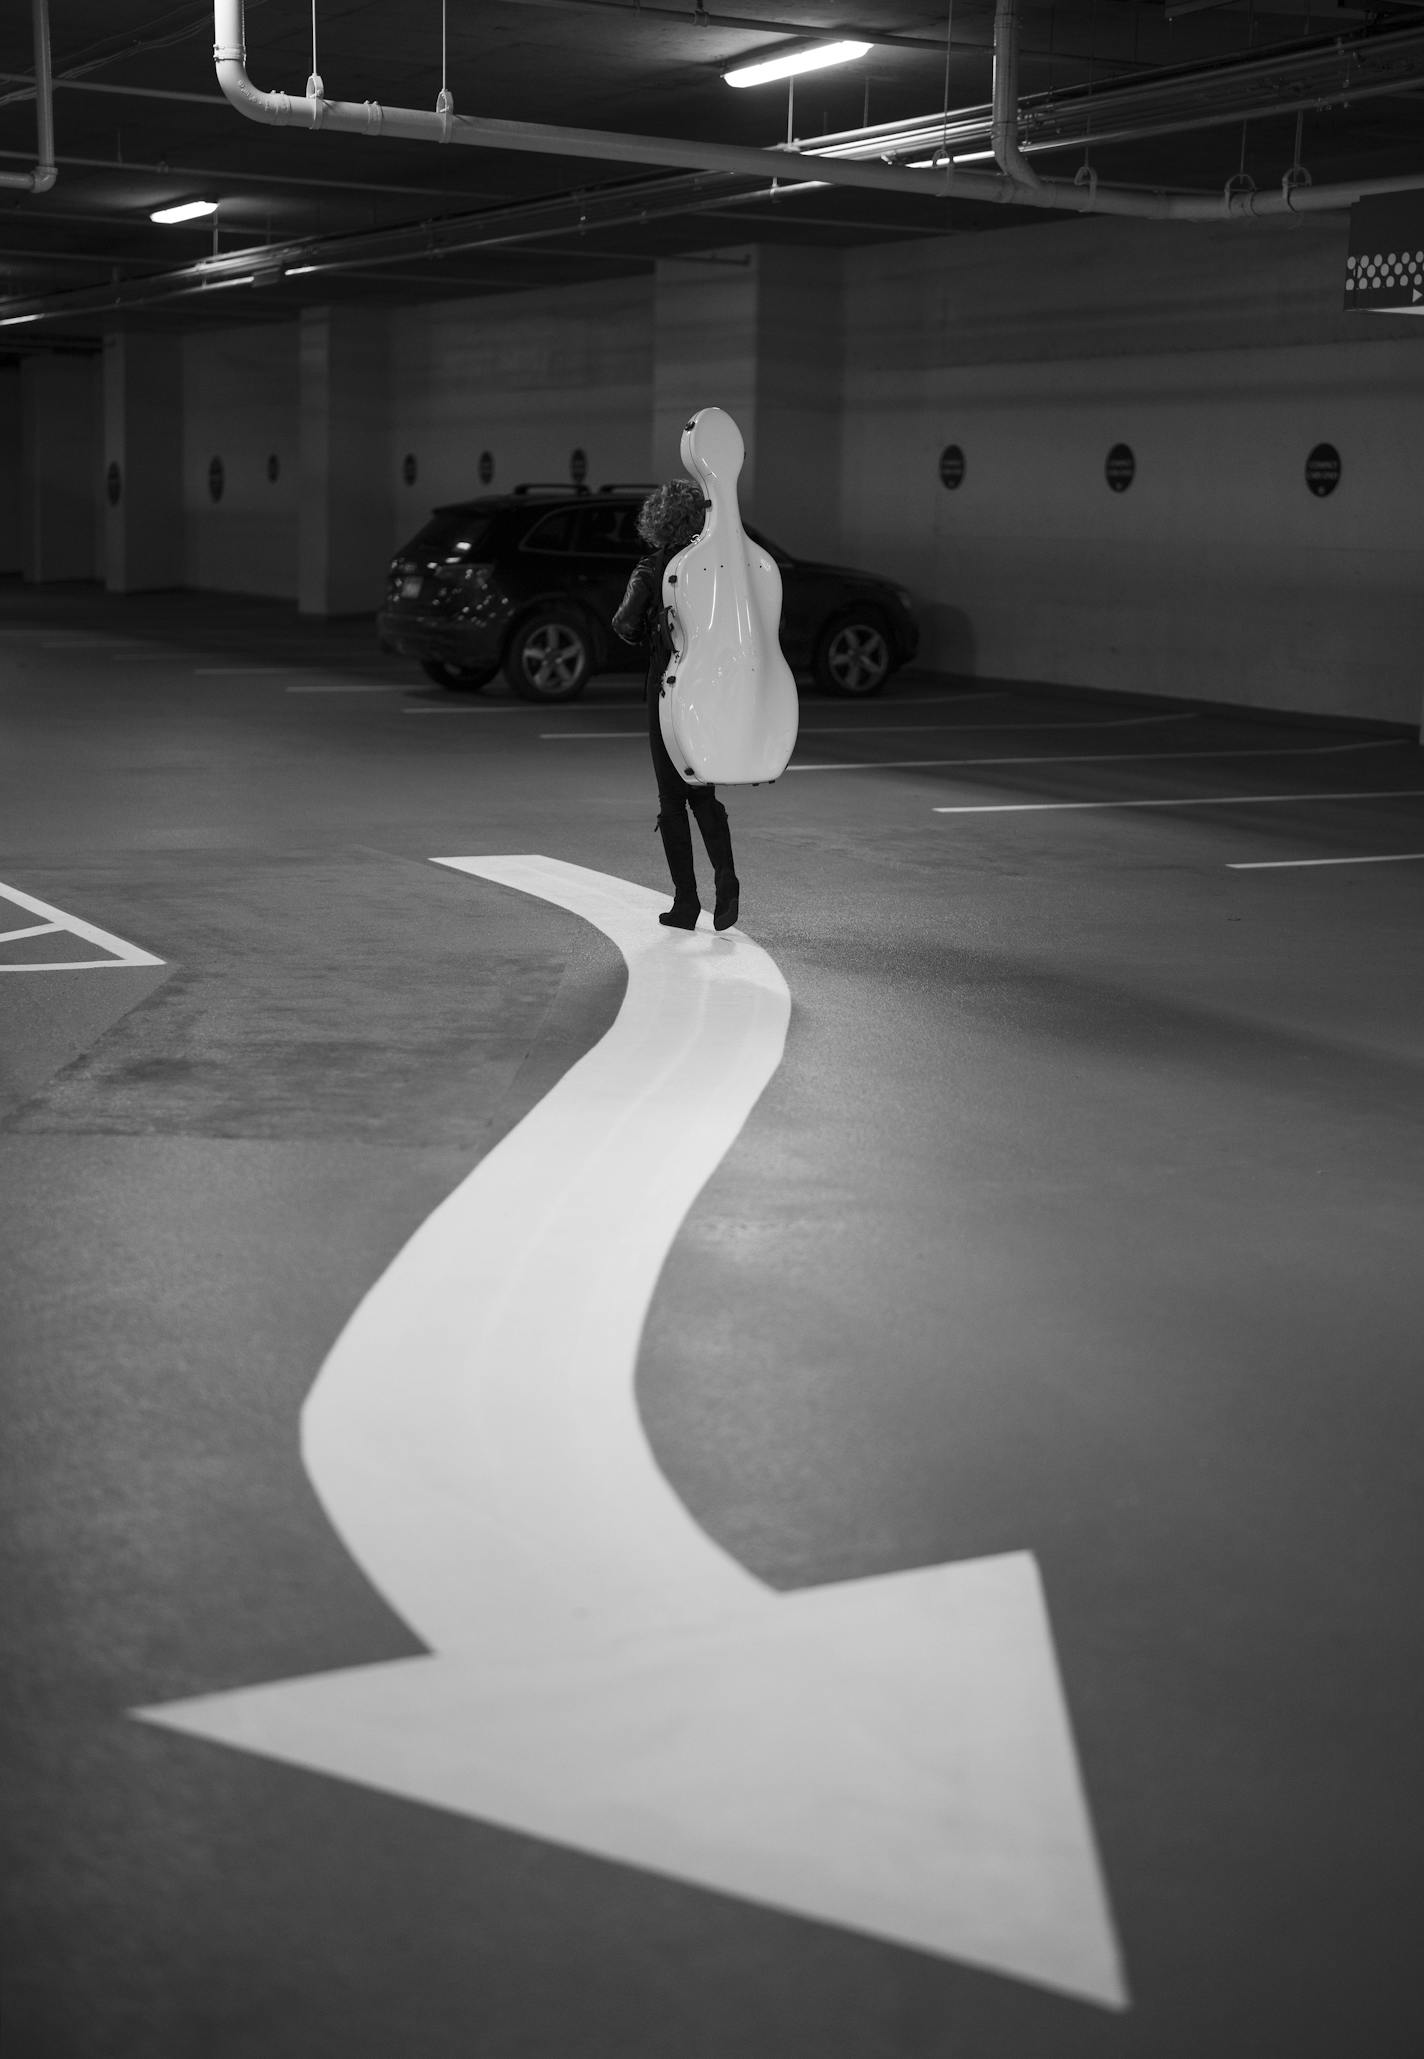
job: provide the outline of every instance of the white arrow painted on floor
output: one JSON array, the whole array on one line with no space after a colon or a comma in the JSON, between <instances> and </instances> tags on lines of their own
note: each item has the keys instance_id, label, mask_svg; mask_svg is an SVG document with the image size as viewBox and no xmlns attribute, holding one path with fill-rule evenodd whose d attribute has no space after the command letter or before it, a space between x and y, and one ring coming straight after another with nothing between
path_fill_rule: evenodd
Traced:
<instances>
[{"instance_id":1,"label":"white arrow painted on floor","mask_svg":"<svg viewBox=\"0 0 1424 2059\"><path fill-rule=\"evenodd\" d=\"M331 1520L369 1577L432 1653L141 1710L144 1719L757 1902L998 1971L1113 2008L1126 1992L1035 1564L1027 1551L783 1594L765 1587L697 1527L657 1466L638 1415L633 1382L640 1335L661 1268L688 1209L737 1136L781 1058L791 1003L773 959L739 932L667 932L653 919L665 896L570 864L536 856L436 861L566 907L608 934L628 961L628 991L613 1027L422 1225L357 1308L321 1370L303 1413L303 1458Z\"/></svg>"}]
</instances>

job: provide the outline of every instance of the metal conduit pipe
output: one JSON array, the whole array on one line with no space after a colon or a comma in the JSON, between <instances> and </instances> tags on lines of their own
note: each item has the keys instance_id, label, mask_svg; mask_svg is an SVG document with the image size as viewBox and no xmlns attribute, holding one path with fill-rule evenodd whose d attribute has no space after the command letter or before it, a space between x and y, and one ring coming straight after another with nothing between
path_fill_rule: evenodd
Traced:
<instances>
[{"instance_id":1,"label":"metal conduit pipe","mask_svg":"<svg viewBox=\"0 0 1424 2059\"><path fill-rule=\"evenodd\" d=\"M1024 155L1145 140L1249 120L1275 118L1393 94L1424 80L1424 26L1353 41L1332 38L1330 45L1265 61L1252 59L1130 80L1110 86L1020 97L1018 105L1018 148ZM948 154L992 139L993 106L983 104L800 140L803 154L896 160L925 151Z\"/></svg>"},{"instance_id":2,"label":"metal conduit pipe","mask_svg":"<svg viewBox=\"0 0 1424 2059\"><path fill-rule=\"evenodd\" d=\"M1018 67L1017 0L996 0L991 99L991 146L995 161L1011 184L1037 192L1043 182L1024 157L1018 143Z\"/></svg>"},{"instance_id":3,"label":"metal conduit pipe","mask_svg":"<svg viewBox=\"0 0 1424 2059\"><path fill-rule=\"evenodd\" d=\"M245 60L244 0L214 0L215 64L218 82L229 102L248 118L261 123L376 137L382 136L629 164L642 164L736 174L771 181L787 175L802 176L796 154L786 151L458 115L450 104L432 111L330 100L322 96L320 79L308 82L317 89L304 97L260 90L248 77ZM932 198L951 188L969 198L999 200L1001 180L989 174L927 173L883 164L829 163L816 174L826 182Z\"/></svg>"},{"instance_id":4,"label":"metal conduit pipe","mask_svg":"<svg viewBox=\"0 0 1424 2059\"><path fill-rule=\"evenodd\" d=\"M234 108L260 123L600 160L691 168L776 180L789 171L788 152L458 115L448 94L434 112L326 100L319 79L309 81L310 93L303 98L259 90L247 76L243 0L214 0L215 62L219 86ZM923 170L829 158L814 158L817 178L831 184L932 197L949 194L971 200L1156 220L1205 221L1346 208L1363 195L1424 188L1424 174L1316 187L1286 183L1278 193L1228 191L1221 195L1175 195L1064 181L1039 181L1022 159L1015 140L1012 98L1017 46L1017 0L997 0L995 86L1008 159L1017 170L1002 177L947 168Z\"/></svg>"},{"instance_id":5,"label":"metal conduit pipe","mask_svg":"<svg viewBox=\"0 0 1424 2059\"><path fill-rule=\"evenodd\" d=\"M37 163L28 173L0 173L0 188L45 193L53 187L59 174L55 160L53 105L48 0L33 0L33 37L34 41L37 142Z\"/></svg>"}]
</instances>

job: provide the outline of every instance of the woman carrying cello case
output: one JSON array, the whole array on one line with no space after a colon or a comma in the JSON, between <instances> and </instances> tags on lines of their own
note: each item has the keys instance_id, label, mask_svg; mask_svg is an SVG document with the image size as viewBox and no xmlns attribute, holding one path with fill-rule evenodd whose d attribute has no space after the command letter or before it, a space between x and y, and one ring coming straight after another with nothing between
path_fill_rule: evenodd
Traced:
<instances>
[{"instance_id":1,"label":"woman carrying cello case","mask_svg":"<svg viewBox=\"0 0 1424 2059\"><path fill-rule=\"evenodd\" d=\"M726 812L715 792L715 783L772 784L790 760L798 725L798 690L778 644L782 581L774 560L742 527L736 490L745 450L736 423L715 406L692 416L683 433L680 455L700 485L674 480L653 491L639 512L638 531L653 548L636 568L612 626L629 643L648 635L652 645L647 676L651 747L661 806L658 823L674 886L674 906L659 917L666 926L694 929L700 913L687 808L695 815L715 872L714 928L724 931L738 919L739 893Z\"/></svg>"}]
</instances>

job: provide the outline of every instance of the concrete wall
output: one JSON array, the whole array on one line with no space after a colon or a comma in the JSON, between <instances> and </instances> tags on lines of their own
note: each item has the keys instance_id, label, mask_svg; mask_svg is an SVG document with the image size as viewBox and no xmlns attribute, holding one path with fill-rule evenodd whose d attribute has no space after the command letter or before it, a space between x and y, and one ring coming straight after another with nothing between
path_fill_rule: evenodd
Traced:
<instances>
[{"instance_id":1,"label":"concrete wall","mask_svg":"<svg viewBox=\"0 0 1424 2059\"><path fill-rule=\"evenodd\" d=\"M390 429L386 454L394 508L393 546L414 533L434 505L480 494L479 457L487 449L495 459L493 490L506 490L523 480L568 482L573 449L586 452L589 483L649 480L652 470L650 403L653 383L653 286L650 278L410 308L393 316L390 340ZM407 454L416 458L416 481L407 484L401 471Z\"/></svg>"},{"instance_id":2,"label":"concrete wall","mask_svg":"<svg viewBox=\"0 0 1424 2059\"><path fill-rule=\"evenodd\" d=\"M912 587L923 614L926 660L958 671L1413 722L1419 713L1424 622L1424 537L1415 484L1424 462L1424 322L1341 311L1346 219L1326 216L1276 223L1176 227L1095 219L833 251L749 246L658 265L657 276L392 310L315 309L296 322L186 336L181 343L183 577L190 586L294 598L317 614L375 606L387 557L441 502L481 492L480 453L493 455L493 487L569 479L572 450L584 451L592 484L668 476L688 412L715 400L739 417L749 442L744 507L792 550L880 570ZM38 356L21 369L26 577L93 576L99 475L92 363ZM1306 491L1305 456L1320 441L1340 450L1344 478L1327 499ZM1107 490L1103 459L1118 441L1134 449L1138 474L1125 494ZM946 492L937 459L951 441L967 455L963 486ZM209 464L223 459L223 499L210 499Z\"/></svg>"},{"instance_id":3,"label":"concrete wall","mask_svg":"<svg viewBox=\"0 0 1424 2059\"><path fill-rule=\"evenodd\" d=\"M901 577L921 600L928 660L960 671L1415 722L1424 678L1424 535L1416 484L1424 457L1424 324L1340 313L1346 224L1324 217L1300 224L1172 230L1103 221L852 253L846 261L843 483L846 549L851 561ZM1326 441L1341 452L1343 480L1328 499L1311 496L1303 478L1307 452ZM1134 449L1138 475L1124 494L1107 489L1103 460L1117 441ZM966 453L964 485L949 492L938 481L938 453L951 442Z\"/></svg>"},{"instance_id":4,"label":"concrete wall","mask_svg":"<svg viewBox=\"0 0 1424 2059\"><path fill-rule=\"evenodd\" d=\"M294 599L298 589L298 328L294 322L189 335L183 339L182 372L183 444L182 471L185 583L191 588ZM222 460L224 480L221 500L211 499L208 470L214 456ZM268 478L269 459L277 459L277 479Z\"/></svg>"},{"instance_id":5,"label":"concrete wall","mask_svg":"<svg viewBox=\"0 0 1424 2059\"><path fill-rule=\"evenodd\" d=\"M0 575L17 574L21 570L23 546L22 500L23 492L23 453L20 366L16 364L0 366Z\"/></svg>"}]
</instances>

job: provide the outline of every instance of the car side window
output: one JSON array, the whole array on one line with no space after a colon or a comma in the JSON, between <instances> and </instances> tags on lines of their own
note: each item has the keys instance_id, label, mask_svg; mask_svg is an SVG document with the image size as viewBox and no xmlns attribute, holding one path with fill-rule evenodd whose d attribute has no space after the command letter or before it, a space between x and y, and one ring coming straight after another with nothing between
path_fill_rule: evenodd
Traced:
<instances>
[{"instance_id":1,"label":"car side window","mask_svg":"<svg viewBox=\"0 0 1424 2059\"><path fill-rule=\"evenodd\" d=\"M546 553L567 553L574 549L574 531L579 510L572 508L565 508L550 513L532 526L523 539L521 546L522 550Z\"/></svg>"},{"instance_id":2,"label":"car side window","mask_svg":"<svg viewBox=\"0 0 1424 2059\"><path fill-rule=\"evenodd\" d=\"M637 508L631 504L598 503L579 511L576 549L593 555L610 556L630 561L642 556L647 547L639 536L636 525Z\"/></svg>"}]
</instances>

